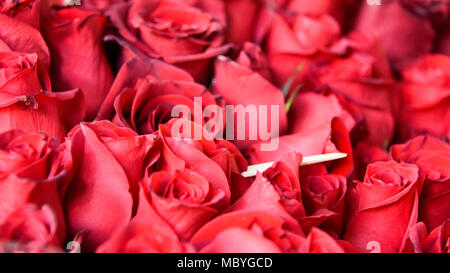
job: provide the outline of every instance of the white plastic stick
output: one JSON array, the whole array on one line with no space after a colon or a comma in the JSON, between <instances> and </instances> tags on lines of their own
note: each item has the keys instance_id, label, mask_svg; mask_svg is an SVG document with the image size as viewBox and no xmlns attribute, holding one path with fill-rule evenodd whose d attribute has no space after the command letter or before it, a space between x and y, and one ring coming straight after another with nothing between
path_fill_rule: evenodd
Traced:
<instances>
[{"instance_id":1,"label":"white plastic stick","mask_svg":"<svg viewBox=\"0 0 450 273\"><path fill-rule=\"evenodd\" d=\"M311 165L324 162L336 160L341 159L347 157L347 153L327 153L329 154L325 154L309 156L303 157L302 161L301 166ZM259 164L253 165L249 165L247 171L240 173L245 177L251 177L256 176L256 175L258 171L262 173L263 172L272 166L275 162L268 162L266 163Z\"/></svg>"}]
</instances>

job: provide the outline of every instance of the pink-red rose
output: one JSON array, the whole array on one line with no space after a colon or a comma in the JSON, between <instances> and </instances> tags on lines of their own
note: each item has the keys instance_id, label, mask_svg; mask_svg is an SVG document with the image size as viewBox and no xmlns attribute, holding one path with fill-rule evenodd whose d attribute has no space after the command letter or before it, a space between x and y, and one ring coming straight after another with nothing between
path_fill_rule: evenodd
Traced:
<instances>
[{"instance_id":1,"label":"pink-red rose","mask_svg":"<svg viewBox=\"0 0 450 273\"><path fill-rule=\"evenodd\" d=\"M432 230L439 226L450 217L450 147L447 143L443 142L436 138L428 136L419 136L403 144L391 146L391 154L394 160L417 165L421 174L425 176L424 187L420 197L420 212L419 216L421 221L425 223L429 230Z\"/></svg>"},{"instance_id":2,"label":"pink-red rose","mask_svg":"<svg viewBox=\"0 0 450 273\"><path fill-rule=\"evenodd\" d=\"M151 57L163 59L165 62L173 64L188 71L199 82L204 82L208 79L211 61L215 57L228 51L230 45L223 45L224 35L224 22L214 14L189 5L183 1L160 0L156 1L137 0L132 2L112 6L108 13L114 26L119 29L120 37L114 37L124 48L126 56Z\"/></svg>"},{"instance_id":3,"label":"pink-red rose","mask_svg":"<svg viewBox=\"0 0 450 273\"><path fill-rule=\"evenodd\" d=\"M419 196L422 185L423 179L420 175L417 166L404 163L399 163L392 161L386 162L378 162L370 164L367 168L366 176L362 182L356 181L349 189L349 218L343 238L361 252L369 252L374 245L383 253L398 252L402 251L405 246L408 235L409 228L416 224L418 215Z\"/></svg>"}]
</instances>

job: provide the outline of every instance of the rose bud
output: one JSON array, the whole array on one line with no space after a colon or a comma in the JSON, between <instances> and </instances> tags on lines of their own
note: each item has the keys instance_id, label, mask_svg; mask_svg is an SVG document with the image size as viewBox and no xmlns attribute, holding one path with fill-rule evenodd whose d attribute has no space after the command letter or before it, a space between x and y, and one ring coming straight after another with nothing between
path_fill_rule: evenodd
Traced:
<instances>
[{"instance_id":1,"label":"rose bud","mask_svg":"<svg viewBox=\"0 0 450 273\"><path fill-rule=\"evenodd\" d=\"M303 206L299 175L299 167L302 161L302 155L298 153L289 153L284 156L271 167L264 172L263 175L271 184L280 197L280 203L287 212L298 221L305 216L305 210Z\"/></svg>"},{"instance_id":2,"label":"rose bud","mask_svg":"<svg viewBox=\"0 0 450 273\"><path fill-rule=\"evenodd\" d=\"M423 180L419 174L417 166L404 163L399 164L393 161L372 163L368 166L365 178L362 182L356 181L350 186L348 197L349 215L343 239L347 241L359 251L364 252L372 251L374 247L383 253L401 252L404 247L409 228L415 224L417 220L419 195Z\"/></svg>"},{"instance_id":3,"label":"rose bud","mask_svg":"<svg viewBox=\"0 0 450 273\"><path fill-rule=\"evenodd\" d=\"M48 252L50 246L56 250L61 246L61 242L57 237L58 222L55 215L49 206L45 205L39 208L32 204L27 204L9 215L7 219L0 226L0 252L3 252L7 249L1 247L2 243L9 242L13 242L20 245L19 249L15 250L29 253Z\"/></svg>"},{"instance_id":4,"label":"rose bud","mask_svg":"<svg viewBox=\"0 0 450 273\"><path fill-rule=\"evenodd\" d=\"M322 230L326 231L330 234L340 236L343 229L344 205L347 188L347 182L345 177L341 175L326 174L326 170L324 174L319 174L309 175L304 179L301 182L303 202L306 212L307 217L301 219L301 223L304 230L307 234L312 226L319 226Z\"/></svg>"},{"instance_id":5,"label":"rose bud","mask_svg":"<svg viewBox=\"0 0 450 273\"><path fill-rule=\"evenodd\" d=\"M224 29L223 21L212 14L179 1L158 0L154 1L139 0L112 6L107 13L115 27L119 29L120 36L113 37L124 49L125 58L129 56L160 58L166 62L177 66L189 72L198 82L205 83L209 77L208 72L213 58L228 51L231 45L222 45L223 41Z\"/></svg>"},{"instance_id":6,"label":"rose bud","mask_svg":"<svg viewBox=\"0 0 450 273\"><path fill-rule=\"evenodd\" d=\"M166 126L162 127L167 134L169 130L171 131L170 136L175 137L174 133L176 125L181 122L183 125L191 128L190 130L181 129L177 136L185 139L189 139L190 144L203 152L208 157L216 163L222 169L228 180L231 193L232 203L241 197L243 193L247 190L253 179L243 177L241 173L248 169L248 163L237 147L230 142L219 138L214 139L214 132L208 130L207 126L201 126L197 123L192 122L185 119L183 120L175 118L167 122Z\"/></svg>"},{"instance_id":7,"label":"rose bud","mask_svg":"<svg viewBox=\"0 0 450 273\"><path fill-rule=\"evenodd\" d=\"M0 30L0 52L6 52L15 51L32 54L33 53L37 55L41 63L48 69L50 64L50 55L49 50L39 30L30 25L15 18L10 17L7 15L0 13L0 24L2 27ZM27 39L22 39L22 37L27 37ZM21 33L21 35L17 35L17 33Z\"/></svg>"},{"instance_id":8,"label":"rose bud","mask_svg":"<svg viewBox=\"0 0 450 273\"><path fill-rule=\"evenodd\" d=\"M186 169L177 171L173 176L167 171L153 172L148 179L142 183L142 187L146 196L144 196L143 203L147 199L159 214L171 225L178 236L184 240L189 240L192 235L203 225L211 219L217 212L217 203L224 198L225 193L203 177L195 172ZM138 211L138 218L142 216Z\"/></svg>"},{"instance_id":9,"label":"rose bud","mask_svg":"<svg viewBox=\"0 0 450 273\"><path fill-rule=\"evenodd\" d=\"M417 165L421 174L425 176L425 180L423 190L420 197L419 210L419 214L420 220L424 222L429 230L433 230L440 225L450 217L450 146L446 143L441 141L436 138L428 136L421 136L413 139L404 144L391 146L391 154L394 160L400 162L404 162Z\"/></svg>"},{"instance_id":10,"label":"rose bud","mask_svg":"<svg viewBox=\"0 0 450 273\"><path fill-rule=\"evenodd\" d=\"M153 209L148 203L145 207L141 207L140 209L145 211L145 221L140 221L138 217L134 218L127 226L117 230L108 240L98 247L96 253L182 253L191 251L191 247L186 244L182 244L173 230ZM141 197L146 198L143 194L143 190L141 187Z\"/></svg>"},{"instance_id":11,"label":"rose bud","mask_svg":"<svg viewBox=\"0 0 450 273\"><path fill-rule=\"evenodd\" d=\"M186 106L189 110L190 117L184 117L201 123L206 122L203 117L204 108L210 105L217 105L216 98L201 85L194 82L190 75L175 67L156 60L151 60L144 62L140 62L136 60L128 63L123 67L115 81L103 105L99 114L99 118L106 117L111 108L111 100L114 100L114 109L115 114L111 121L119 126L128 127L141 134L147 134L156 132L160 124L164 124L174 117L173 112L175 107ZM137 66L149 71L148 74L141 77L132 76L128 74L130 72L129 68ZM142 69L139 76L143 74ZM129 87L128 84L135 84ZM162 73L163 69L167 70ZM120 87L124 87L119 91Z\"/></svg>"},{"instance_id":12,"label":"rose bud","mask_svg":"<svg viewBox=\"0 0 450 273\"><path fill-rule=\"evenodd\" d=\"M21 210L26 204L33 204L39 207L46 206L45 211L51 210L54 215L52 219L52 224L56 230L54 235L51 241L56 245L62 244L65 237L65 224L60 197L58 193L58 183L62 183L64 178L65 172L59 164L58 157L59 151L55 140L42 133L27 133L17 130L0 133L0 198L1 202L0 211L0 225L4 223L10 219L14 220L11 215L16 211ZM29 209L24 209L27 211L17 212L17 214L26 213ZM47 215L47 212L41 212Z\"/></svg>"},{"instance_id":13,"label":"rose bud","mask_svg":"<svg viewBox=\"0 0 450 273\"><path fill-rule=\"evenodd\" d=\"M64 92L51 92L51 88L48 75L44 67L37 58L37 54L29 54L13 52L0 52L0 132L4 132L12 129L20 129L28 131L40 131L55 137L61 141L64 137L67 131L84 118L84 108L82 95L79 90L75 90Z\"/></svg>"},{"instance_id":14,"label":"rose bud","mask_svg":"<svg viewBox=\"0 0 450 273\"><path fill-rule=\"evenodd\" d=\"M418 223L410 229L410 233L408 241L407 247L404 252L411 253L450 253L450 220L446 220L442 225L435 228L432 232L428 234L427 228L423 222Z\"/></svg>"},{"instance_id":15,"label":"rose bud","mask_svg":"<svg viewBox=\"0 0 450 273\"><path fill-rule=\"evenodd\" d=\"M247 67L239 64L224 56L219 56L215 64L215 80L212 88L214 92L224 98L227 105L234 107L226 112L227 123L231 123L234 126L232 132L227 132L227 139L230 134L234 144L244 151L253 143L255 143L259 140L269 140L285 133L287 128L287 119L284 98L281 90L274 86L266 79L261 75Z\"/></svg>"},{"instance_id":16,"label":"rose bud","mask_svg":"<svg viewBox=\"0 0 450 273\"><path fill-rule=\"evenodd\" d=\"M39 29L40 23L40 12L41 0L5 0L0 3L0 13L8 16L28 24L34 28Z\"/></svg>"},{"instance_id":17,"label":"rose bud","mask_svg":"<svg viewBox=\"0 0 450 273\"><path fill-rule=\"evenodd\" d=\"M141 181L142 195L139 201L139 206L136 218L146 222L145 212L141 208L150 205L173 229L182 240L189 240L195 232L215 215L229 205L230 199L230 184L227 176L221 165L214 161L219 152L223 153L223 148L218 147L214 141L205 139L195 140L189 135L174 135L172 124L162 125L156 134L157 138L152 152L153 156L150 164L147 169L147 176ZM190 122L189 126L193 126L195 131L196 124Z\"/></svg>"},{"instance_id":18,"label":"rose bud","mask_svg":"<svg viewBox=\"0 0 450 273\"><path fill-rule=\"evenodd\" d=\"M402 111L399 125L402 139L406 140L421 134L429 134L440 137L450 139L450 129L446 123L441 121L450 119L450 95L449 91L450 85L450 57L443 55L429 55L420 58L402 72L403 78L403 82L401 92Z\"/></svg>"},{"instance_id":19,"label":"rose bud","mask_svg":"<svg viewBox=\"0 0 450 273\"><path fill-rule=\"evenodd\" d=\"M364 3L357 20L356 27L357 32L374 34L380 37L389 57L397 68L400 68L417 58L431 52L433 45L433 40L435 36L435 32L429 19L417 13L411 12L411 10L405 7L404 2L412 2L408 1L393 0L395 1L383 1L382 5L371 5ZM415 41L421 41L419 44Z\"/></svg>"},{"instance_id":20,"label":"rose bud","mask_svg":"<svg viewBox=\"0 0 450 273\"><path fill-rule=\"evenodd\" d=\"M51 77L55 89L60 90L65 90L75 88L80 88L85 98L86 108L86 118L90 120L94 119L113 81L114 77L105 53L103 46L103 37L107 22L106 17L93 12L85 11L78 9L71 8L54 11L46 23L44 34L52 54Z\"/></svg>"},{"instance_id":21,"label":"rose bud","mask_svg":"<svg viewBox=\"0 0 450 273\"><path fill-rule=\"evenodd\" d=\"M134 58L123 64L116 77L97 115L97 120L108 119L113 119L115 114L114 103L117 97L126 89L134 88L137 84L139 80L145 79L147 76L161 80L165 80L177 82L194 82L192 76L183 70L159 60L153 59L142 59Z\"/></svg>"},{"instance_id":22,"label":"rose bud","mask_svg":"<svg viewBox=\"0 0 450 273\"><path fill-rule=\"evenodd\" d=\"M93 251L102 243L109 239L114 232L128 224L137 205L138 195L138 183L143 177L148 155L154 144L152 136L139 136L131 130L126 128L120 128L107 121L101 121L92 123L83 123L73 129L68 135L64 147L72 160L65 160L65 168L74 173L65 193L64 206L68 227L68 236L73 237L83 230L83 239L82 250Z\"/></svg>"}]
</instances>

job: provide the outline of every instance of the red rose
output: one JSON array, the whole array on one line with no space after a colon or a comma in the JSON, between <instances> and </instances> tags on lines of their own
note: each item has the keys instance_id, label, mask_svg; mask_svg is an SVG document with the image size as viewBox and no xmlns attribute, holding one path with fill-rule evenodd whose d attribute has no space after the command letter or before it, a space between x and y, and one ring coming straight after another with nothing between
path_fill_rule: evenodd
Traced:
<instances>
[{"instance_id":1,"label":"red rose","mask_svg":"<svg viewBox=\"0 0 450 273\"><path fill-rule=\"evenodd\" d=\"M179 1L161 0L151 2L143 0L139 0L128 3L112 6L108 13L113 24L119 29L120 37L115 37L120 44L127 50L125 53L132 56L161 58L168 63L174 64L192 74L197 81L203 82L207 80L211 60L215 57L228 51L230 45L222 45L224 28L223 22L213 14L208 13Z\"/></svg>"},{"instance_id":2,"label":"red rose","mask_svg":"<svg viewBox=\"0 0 450 273\"><path fill-rule=\"evenodd\" d=\"M142 192L143 196L139 199L139 207L136 218L149 224L144 207L150 207L167 222L181 239L189 240L195 232L221 210L225 208L230 202L230 183L227 176L229 171L239 173L243 168L238 168L236 161L222 162L223 157L228 156L229 161L233 155L226 151L226 146L217 145L214 140L196 140L189 138L173 136L171 131L172 122L167 125L161 125L159 130L155 135L157 136L151 162L147 170L147 175L141 183ZM191 123L192 127L203 128L198 125ZM218 160L219 164L214 161Z\"/></svg>"},{"instance_id":3,"label":"red rose","mask_svg":"<svg viewBox=\"0 0 450 273\"><path fill-rule=\"evenodd\" d=\"M114 78L103 46L103 37L107 22L106 17L93 12L84 11L79 9L70 8L53 12L45 26L45 36L52 54L51 75L54 88L58 90L65 90L75 88L80 88L84 95L86 107L86 118L91 121L97 113L111 85Z\"/></svg>"},{"instance_id":4,"label":"red rose","mask_svg":"<svg viewBox=\"0 0 450 273\"><path fill-rule=\"evenodd\" d=\"M49 68L50 62L50 55L49 50L39 30L25 22L20 21L24 18L13 18L4 14L0 14L0 24L2 27L0 30L0 51L6 52L13 51L38 54L39 61L43 63L46 68ZM22 37L27 37L27 39L23 39ZM17 35L18 32L22 35Z\"/></svg>"},{"instance_id":5,"label":"red rose","mask_svg":"<svg viewBox=\"0 0 450 273\"><path fill-rule=\"evenodd\" d=\"M433 137L425 136L421 136L413 139L404 144L391 146L391 154L394 160L400 162L404 162L417 165L421 174L425 175L425 181L423 190L420 197L420 204L419 208L420 212L419 217L427 226L430 231L439 226L450 217L450 146L446 143L439 140Z\"/></svg>"},{"instance_id":6,"label":"red rose","mask_svg":"<svg viewBox=\"0 0 450 273\"><path fill-rule=\"evenodd\" d=\"M58 183L61 183L65 173L59 164L58 157L59 151L55 140L42 133L27 133L17 130L0 133L0 199L3 203L0 207L0 225L4 224L12 220L11 225L15 221L21 221L23 216L29 213L39 218L42 217L34 213L34 209L29 208L25 209L28 204L33 204L39 207L46 206L44 214L49 217L50 209L53 214L52 219L46 218L51 226L47 239L52 239L45 243L51 242L57 245L62 243L65 237L65 225L61 202L58 192Z\"/></svg>"},{"instance_id":7,"label":"red rose","mask_svg":"<svg viewBox=\"0 0 450 273\"><path fill-rule=\"evenodd\" d=\"M429 134L445 138L450 139L450 128L447 123L441 121L450 119L450 57L443 55L429 55L419 59L402 72L403 78L403 83L401 92L402 108L400 127L403 140L423 134Z\"/></svg>"},{"instance_id":8,"label":"red rose","mask_svg":"<svg viewBox=\"0 0 450 273\"><path fill-rule=\"evenodd\" d=\"M261 140L266 140L284 134L287 128L287 119L284 98L281 90L274 86L266 79L261 75L247 67L239 64L221 55L216 61L215 66L215 80L213 86L213 91L223 97L227 105L233 106L235 111L226 113L228 119L234 119L234 127L233 142L242 150L246 150L251 144ZM247 109L254 110L255 116L246 113ZM266 106L267 110L265 113L261 111L261 106ZM240 140L240 133L244 132L244 136ZM276 115L278 116L278 120L272 120ZM272 106L278 106L277 110ZM240 106L244 107L238 108Z\"/></svg>"},{"instance_id":9,"label":"red rose","mask_svg":"<svg viewBox=\"0 0 450 273\"><path fill-rule=\"evenodd\" d=\"M59 140L63 139L67 131L84 118L84 112L82 94L77 90L56 93L51 91L49 79L46 70L37 58L37 54L29 54L13 52L0 52L0 132L4 132L12 129L21 129L29 131L41 131L46 133L51 136L55 136ZM77 112L72 110L77 108Z\"/></svg>"},{"instance_id":10,"label":"red rose","mask_svg":"<svg viewBox=\"0 0 450 273\"><path fill-rule=\"evenodd\" d=\"M378 35L387 51L389 57L397 67L401 67L419 57L431 52L433 45L433 41L435 34L430 21L419 13L414 13L403 6L401 2L407 2L403 1L393 0L377 6L364 3L362 9L359 14L356 25L356 30L362 33L366 33ZM419 44L415 41L421 41Z\"/></svg>"},{"instance_id":11,"label":"red rose","mask_svg":"<svg viewBox=\"0 0 450 273\"><path fill-rule=\"evenodd\" d=\"M10 214L3 224L0 224L0 251L2 252L7 251L7 247L1 245L8 242L18 244L16 251L31 253L34 252L43 252L50 251L49 247L54 247L55 252L61 243L56 234L58 226L56 217L50 207L46 205L39 209L35 205L29 204Z\"/></svg>"},{"instance_id":12,"label":"red rose","mask_svg":"<svg viewBox=\"0 0 450 273\"><path fill-rule=\"evenodd\" d=\"M283 207L292 217L298 221L305 216L305 210L303 206L301 189L299 175L299 169L302 159L302 155L298 153L288 153L263 173L264 177L270 182L275 190L279 195L280 199L279 202Z\"/></svg>"},{"instance_id":13,"label":"red rose","mask_svg":"<svg viewBox=\"0 0 450 273\"><path fill-rule=\"evenodd\" d=\"M216 100L211 93L209 93L203 85L195 83L191 76L182 70L173 66L154 59L150 59L143 61L136 59L132 59L123 66L115 80L98 114L98 119L110 119L119 126L128 127L141 134L153 133L158 130L159 125L167 123L172 117L172 111L173 107L182 105L188 107L193 117L187 117L195 121L197 120L195 106L197 103L203 115L203 108L208 105L216 105ZM203 122L203 116L200 116L200 122ZM111 115L114 108L115 116ZM201 99L201 106L198 100Z\"/></svg>"},{"instance_id":14,"label":"red rose","mask_svg":"<svg viewBox=\"0 0 450 273\"><path fill-rule=\"evenodd\" d=\"M372 246L377 246L381 252L399 252L404 248L408 234L408 230L416 223L418 212L418 204L421 185L423 180L419 175L418 168L414 165L403 163L400 164L393 161L387 162L379 162L368 165L364 182L356 181L349 190L349 218L345 232L344 239L361 252L366 252L370 250Z\"/></svg>"},{"instance_id":15,"label":"red rose","mask_svg":"<svg viewBox=\"0 0 450 273\"><path fill-rule=\"evenodd\" d=\"M347 191L347 182L345 177L341 175L326 174L326 169L316 166L316 168L321 171L308 171L308 174L303 174L304 177L301 182L303 202L306 212L307 217L303 218L301 222L305 232L309 231L304 228L309 229L313 226L318 226L323 230L337 237L341 235L343 229L344 205L345 198Z\"/></svg>"},{"instance_id":16,"label":"red rose","mask_svg":"<svg viewBox=\"0 0 450 273\"><path fill-rule=\"evenodd\" d=\"M174 175L167 171L153 172L141 185L145 194L143 201L147 198L156 211L171 225L180 238L187 240L203 225L211 219L217 213L218 203L225 197L225 192L218 188L212 183L202 176L193 171L187 169L177 171ZM139 218L143 216L138 212Z\"/></svg>"},{"instance_id":17,"label":"red rose","mask_svg":"<svg viewBox=\"0 0 450 273\"><path fill-rule=\"evenodd\" d=\"M405 252L422 253L450 253L450 220L446 220L442 225L435 228L432 232L428 234L427 228L423 222L417 224L411 228L408 242L409 244L407 249L405 249Z\"/></svg>"},{"instance_id":18,"label":"red rose","mask_svg":"<svg viewBox=\"0 0 450 273\"><path fill-rule=\"evenodd\" d=\"M153 146L154 142L151 136L139 136L130 129L117 127L106 120L92 123L83 123L73 129L68 135L64 147L71 156L71 161L65 160L66 168L76 173L71 180L65 195L64 206L68 227L69 236L73 237L83 230L83 242L82 249L93 251L99 245L109 239L114 232L128 224L133 213L133 206L137 206L138 192L138 183L143 176L149 151Z\"/></svg>"}]
</instances>

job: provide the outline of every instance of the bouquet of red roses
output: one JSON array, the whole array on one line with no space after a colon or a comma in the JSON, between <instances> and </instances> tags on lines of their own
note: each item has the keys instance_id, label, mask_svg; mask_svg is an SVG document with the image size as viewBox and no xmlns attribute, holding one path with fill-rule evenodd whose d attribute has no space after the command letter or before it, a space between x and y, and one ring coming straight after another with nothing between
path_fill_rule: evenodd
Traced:
<instances>
[{"instance_id":1,"label":"bouquet of red roses","mask_svg":"<svg viewBox=\"0 0 450 273\"><path fill-rule=\"evenodd\" d=\"M411 0L100 0L0 0L0 252L60 252L291 253L353 253L357 252L436 253L450 252L450 1Z\"/></svg>"}]
</instances>

